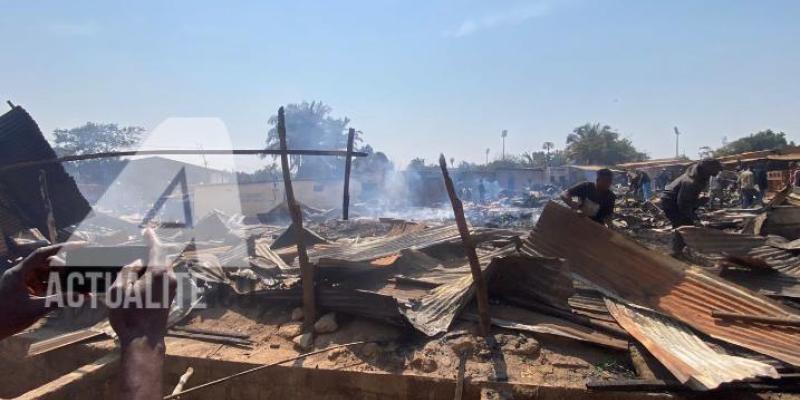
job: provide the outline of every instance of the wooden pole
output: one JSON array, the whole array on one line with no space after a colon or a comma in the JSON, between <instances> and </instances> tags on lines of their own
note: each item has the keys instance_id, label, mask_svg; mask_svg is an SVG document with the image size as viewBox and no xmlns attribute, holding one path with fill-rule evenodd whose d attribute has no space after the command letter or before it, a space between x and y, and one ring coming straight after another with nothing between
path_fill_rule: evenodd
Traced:
<instances>
[{"instance_id":1,"label":"wooden pole","mask_svg":"<svg viewBox=\"0 0 800 400\"><path fill-rule=\"evenodd\" d=\"M48 188L46 174L45 170L40 170L39 180L43 206L46 216L46 225L48 232L47 231L48 238L51 244L55 244L57 240L57 231L52 204Z\"/></svg>"},{"instance_id":2,"label":"wooden pole","mask_svg":"<svg viewBox=\"0 0 800 400\"><path fill-rule=\"evenodd\" d=\"M281 154L281 164L287 202L292 220L292 226L294 230L299 262L301 273L302 294L304 319L303 326L305 332L311 332L316 319L315 287L314 280L314 270L308 259L307 251L304 240L302 214L301 210L295 199L290 175L288 146L287 144L284 108L280 107L278 111L278 122L277 129L279 137Z\"/></svg>"},{"instance_id":3,"label":"wooden pole","mask_svg":"<svg viewBox=\"0 0 800 400\"><path fill-rule=\"evenodd\" d=\"M445 157L442 153L439 160L444 180L454 213L455 218L469 262L473 280L476 285L476 295L478 307L479 319L479 331L482 336L488 336L490 323L489 307L487 286L482 273L479 260L475 249L475 245L471 237L467 223L464 214L463 205L457 195L451 178L450 178Z\"/></svg>"},{"instance_id":4,"label":"wooden pole","mask_svg":"<svg viewBox=\"0 0 800 400\"><path fill-rule=\"evenodd\" d=\"M349 191L352 156L355 133L355 128L350 128L348 133L347 152L345 164L344 189L343 194L343 212L342 216L343 220L348 220L349 216L349 208L350 196Z\"/></svg>"}]
</instances>

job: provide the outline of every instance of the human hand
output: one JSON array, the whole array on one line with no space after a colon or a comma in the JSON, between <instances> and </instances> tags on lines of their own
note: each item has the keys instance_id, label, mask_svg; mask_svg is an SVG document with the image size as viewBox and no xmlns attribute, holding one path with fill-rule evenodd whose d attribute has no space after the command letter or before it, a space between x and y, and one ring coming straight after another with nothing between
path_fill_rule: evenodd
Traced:
<instances>
[{"instance_id":1,"label":"human hand","mask_svg":"<svg viewBox=\"0 0 800 400\"><path fill-rule=\"evenodd\" d=\"M175 296L176 281L172 266L167 263L163 247L153 230L148 228L143 235L150 249L148 266L144 266L140 259L124 267L120 272L108 292L109 319L123 346L138 338L143 338L153 343L162 343L167 329L167 319L171 303Z\"/></svg>"},{"instance_id":2,"label":"human hand","mask_svg":"<svg viewBox=\"0 0 800 400\"><path fill-rule=\"evenodd\" d=\"M13 335L27 328L58 305L63 304L62 300L66 293L47 294L47 284L51 272L64 265L63 261L56 255L63 250L69 250L84 246L86 242L67 242L38 248L14 266L5 271L0 277L0 339Z\"/></svg>"}]
</instances>

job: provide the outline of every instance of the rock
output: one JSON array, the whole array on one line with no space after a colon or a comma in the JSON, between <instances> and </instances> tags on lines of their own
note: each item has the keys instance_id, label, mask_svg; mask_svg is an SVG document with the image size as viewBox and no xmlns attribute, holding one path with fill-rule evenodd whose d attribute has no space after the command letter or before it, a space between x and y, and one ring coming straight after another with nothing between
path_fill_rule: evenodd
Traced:
<instances>
[{"instance_id":1,"label":"rock","mask_svg":"<svg viewBox=\"0 0 800 400\"><path fill-rule=\"evenodd\" d=\"M459 355L463 354L472 355L474 352L477 344L473 338L469 335L463 335L465 336L460 336L449 341L448 344L455 353Z\"/></svg>"},{"instance_id":2,"label":"rock","mask_svg":"<svg viewBox=\"0 0 800 400\"><path fill-rule=\"evenodd\" d=\"M375 343L370 342L364 345L361 349L361 353L366 357L373 357L379 353L380 349L380 347Z\"/></svg>"},{"instance_id":3,"label":"rock","mask_svg":"<svg viewBox=\"0 0 800 400\"><path fill-rule=\"evenodd\" d=\"M502 345L502 351L507 354L529 357L534 357L538 356L540 350L540 346L539 342L532 338L524 336L512 335L497 335L496 338L497 342Z\"/></svg>"},{"instance_id":4,"label":"rock","mask_svg":"<svg viewBox=\"0 0 800 400\"><path fill-rule=\"evenodd\" d=\"M424 357L417 356L411 361L410 366L415 369L425 373L431 373L437 370L438 367L436 362L432 358Z\"/></svg>"},{"instance_id":5,"label":"rock","mask_svg":"<svg viewBox=\"0 0 800 400\"><path fill-rule=\"evenodd\" d=\"M338 329L338 325L336 321L335 313L329 313L322 316L314 325L314 331L317 333L330 333L335 331Z\"/></svg>"},{"instance_id":6,"label":"rock","mask_svg":"<svg viewBox=\"0 0 800 400\"><path fill-rule=\"evenodd\" d=\"M312 333L305 333L296 337L292 340L295 345L302 350L307 350L313 347L314 337Z\"/></svg>"},{"instance_id":7,"label":"rock","mask_svg":"<svg viewBox=\"0 0 800 400\"><path fill-rule=\"evenodd\" d=\"M276 333L277 336L287 339L291 339L300 335L303 333L302 323L287 323L282 325L281 325Z\"/></svg>"},{"instance_id":8,"label":"rock","mask_svg":"<svg viewBox=\"0 0 800 400\"><path fill-rule=\"evenodd\" d=\"M506 400L513 399L513 396L509 393L490 388L481 388L480 400Z\"/></svg>"},{"instance_id":9,"label":"rock","mask_svg":"<svg viewBox=\"0 0 800 400\"><path fill-rule=\"evenodd\" d=\"M291 315L291 320L294 321L301 321L303 318L303 310L301 307L297 307L292 310Z\"/></svg>"},{"instance_id":10,"label":"rock","mask_svg":"<svg viewBox=\"0 0 800 400\"><path fill-rule=\"evenodd\" d=\"M342 356L347 354L348 350L345 348L338 348L328 352L327 358L331 361L334 361L338 359Z\"/></svg>"}]
</instances>

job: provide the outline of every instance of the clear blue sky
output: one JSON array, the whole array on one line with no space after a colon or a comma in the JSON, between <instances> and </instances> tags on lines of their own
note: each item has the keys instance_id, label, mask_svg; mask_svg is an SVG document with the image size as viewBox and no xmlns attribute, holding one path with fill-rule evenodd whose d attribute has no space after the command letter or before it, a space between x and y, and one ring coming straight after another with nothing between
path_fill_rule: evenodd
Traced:
<instances>
[{"instance_id":1,"label":"clear blue sky","mask_svg":"<svg viewBox=\"0 0 800 400\"><path fill-rule=\"evenodd\" d=\"M582 0L506 1L261 1L257 2L157 1L0 1L0 99L9 99L28 108L45 131L92 121L140 125L151 129L170 117L218 117L225 123L237 147L262 146L268 118L281 104L318 99L330 104L337 115L348 116L376 149L384 151L401 166L416 155L433 161L440 151L459 160L482 161L484 149L490 146L493 157L500 153L500 130L508 129L507 149L514 153L540 149L543 141L553 141L560 149L572 128L589 121L612 125L653 158L674 155L673 125L682 129L681 150L693 158L702 145L719 146L725 135L729 140L765 128L786 131L791 140L800 140L800 1L604 1ZM251 169L264 161L243 158L240 168Z\"/></svg>"}]
</instances>

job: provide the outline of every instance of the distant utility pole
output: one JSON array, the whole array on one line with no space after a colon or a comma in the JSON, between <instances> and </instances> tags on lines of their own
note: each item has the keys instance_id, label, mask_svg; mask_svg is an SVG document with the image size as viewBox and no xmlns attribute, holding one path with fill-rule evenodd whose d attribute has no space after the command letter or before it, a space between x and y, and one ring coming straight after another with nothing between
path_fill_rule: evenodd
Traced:
<instances>
[{"instance_id":1,"label":"distant utility pole","mask_svg":"<svg viewBox=\"0 0 800 400\"><path fill-rule=\"evenodd\" d=\"M674 130L676 137L676 144L675 151L676 149L675 158L679 158L679 139L680 133L676 125L674 128Z\"/></svg>"},{"instance_id":2,"label":"distant utility pole","mask_svg":"<svg viewBox=\"0 0 800 400\"><path fill-rule=\"evenodd\" d=\"M485 153L486 161L486 165L490 164L489 163L489 158L490 148L486 148Z\"/></svg>"},{"instance_id":3,"label":"distant utility pole","mask_svg":"<svg viewBox=\"0 0 800 400\"><path fill-rule=\"evenodd\" d=\"M502 143L502 160L505 160L505 139L507 136L508 131L504 129L501 133Z\"/></svg>"}]
</instances>

